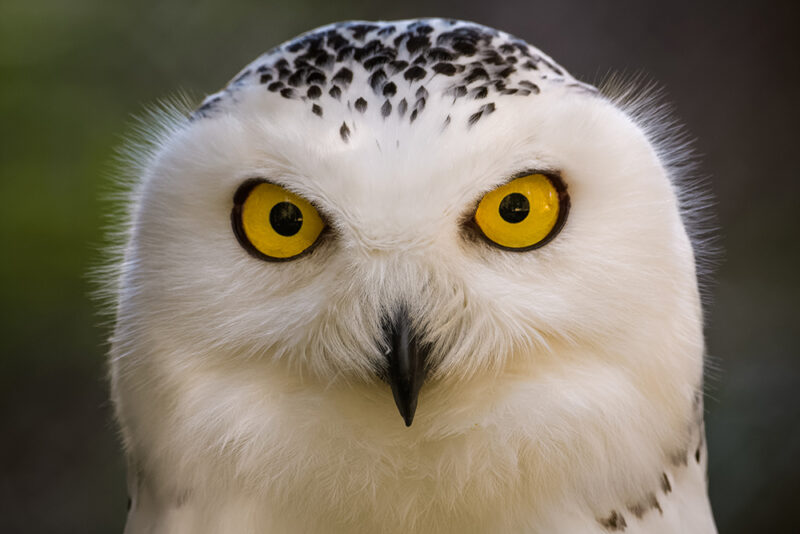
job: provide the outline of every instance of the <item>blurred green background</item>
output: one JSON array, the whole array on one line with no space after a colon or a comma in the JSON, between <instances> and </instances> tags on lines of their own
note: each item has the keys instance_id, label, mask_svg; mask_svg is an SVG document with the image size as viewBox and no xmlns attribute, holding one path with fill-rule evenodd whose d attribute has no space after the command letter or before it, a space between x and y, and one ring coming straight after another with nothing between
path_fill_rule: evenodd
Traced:
<instances>
[{"instance_id":1,"label":"blurred green background","mask_svg":"<svg viewBox=\"0 0 800 534\"><path fill-rule=\"evenodd\" d=\"M714 369L708 379L706 407L710 462L710 493L721 533L795 531L790 517L800 498L800 421L797 305L800 281L798 142L798 63L797 12L790 2L621 1L612 3L585 1L419 1L391 2L298 0L292 5L259 1L219 2L205 1L1 0L0 5L0 246L0 313L0 408L2 435L0 442L0 532L121 532L125 516L124 466L111 419L104 376L104 340L109 332L91 299L87 270L99 261L105 217L114 220L113 206L102 198L115 172L114 154L143 106L182 90L198 100L223 85L236 71L265 50L302 31L331 21L355 18L384 19L434 15L470 19L514 33L542 48L577 76L594 83L610 72L644 73L662 85L693 136L714 193L723 260L710 291L708 341Z\"/></svg>"}]
</instances>

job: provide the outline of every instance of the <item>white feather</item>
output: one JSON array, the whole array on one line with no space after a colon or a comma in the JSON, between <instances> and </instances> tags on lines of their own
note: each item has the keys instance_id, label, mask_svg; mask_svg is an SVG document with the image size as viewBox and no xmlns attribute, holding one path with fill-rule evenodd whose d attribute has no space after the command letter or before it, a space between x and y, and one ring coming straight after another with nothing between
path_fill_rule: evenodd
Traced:
<instances>
[{"instance_id":1,"label":"white feather","mask_svg":"<svg viewBox=\"0 0 800 534\"><path fill-rule=\"evenodd\" d=\"M426 111L412 123L326 104L323 118L308 112L306 102L281 98L257 86L236 92L235 104L205 119L190 121L173 114L159 115L151 147L131 154L139 178L130 196L130 225L112 280L118 318L110 352L113 396L130 465L132 508L126 532L451 533L607 532L620 525L610 514L623 515L627 532L715 532L706 494L701 397L704 347L694 252L682 219L679 188L683 148L665 153L660 115L622 109L612 100L554 83L533 98L499 98L496 111L468 129L469 107L452 106L451 98L430 88ZM471 235L462 225L483 194L525 169L558 170L568 187L572 208L564 230L547 246L523 254L498 250ZM319 205L333 227L330 235L312 254L290 263L267 263L251 257L238 245L229 224L233 194L244 179L265 176ZM434 347L435 372L422 389L415 423L407 429L397 414L389 387L373 371L381 363L381 316L402 301ZM352 127L347 143L339 135L343 121Z\"/></svg>"}]
</instances>

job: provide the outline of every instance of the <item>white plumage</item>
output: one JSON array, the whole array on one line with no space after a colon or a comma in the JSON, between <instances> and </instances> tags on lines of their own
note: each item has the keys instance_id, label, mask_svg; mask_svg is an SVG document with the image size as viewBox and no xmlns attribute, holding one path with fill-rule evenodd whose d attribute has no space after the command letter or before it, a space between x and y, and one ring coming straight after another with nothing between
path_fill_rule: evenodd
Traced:
<instances>
[{"instance_id":1,"label":"white plumage","mask_svg":"<svg viewBox=\"0 0 800 534\"><path fill-rule=\"evenodd\" d=\"M110 350L113 396L129 462L129 533L604 533L715 533L706 491L702 393L704 343L694 253L681 216L677 187L683 154L664 142L664 122L640 103L635 110L575 80L547 56L507 34L469 23L432 19L386 23L348 23L317 29L261 57L187 118L179 113L163 114L149 149L140 152L124 251L116 269L117 323ZM494 247L474 218L480 199L518 176L543 172L567 188L561 206L563 228L542 246L524 251ZM241 221L239 190L253 180L270 182L312 203L327 227L307 252L289 261L267 261L249 246L255 232ZM394 377L401 330L427 370L416 413ZM409 328L396 327L401 313Z\"/></svg>"}]
</instances>

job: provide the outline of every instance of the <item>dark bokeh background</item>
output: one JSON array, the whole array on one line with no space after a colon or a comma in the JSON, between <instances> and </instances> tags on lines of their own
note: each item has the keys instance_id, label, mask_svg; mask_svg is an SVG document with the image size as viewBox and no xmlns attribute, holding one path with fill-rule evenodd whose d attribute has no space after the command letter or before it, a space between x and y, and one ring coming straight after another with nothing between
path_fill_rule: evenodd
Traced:
<instances>
[{"instance_id":1,"label":"dark bokeh background","mask_svg":"<svg viewBox=\"0 0 800 534\"><path fill-rule=\"evenodd\" d=\"M708 343L716 370L708 380L707 424L710 453L710 493L721 533L793 531L789 517L800 500L800 422L797 300L800 281L798 142L798 40L794 33L798 16L791 3L652 1L483 1L393 2L297 0L293 6L251 0L229 3L206 1L4 0L0 5L0 289L0 467L0 532L121 532L125 514L124 466L111 421L104 376L104 339L108 333L88 296L91 286L85 273L99 257L104 214L112 209L102 198L114 172L113 153L142 107L181 89L198 98L221 87L238 69L265 50L302 31L332 21L352 18L385 19L433 15L470 19L506 30L539 46L583 80L596 82L609 72L645 73L664 87L702 156L702 171L711 176L724 261L718 269L709 308Z\"/></svg>"}]
</instances>

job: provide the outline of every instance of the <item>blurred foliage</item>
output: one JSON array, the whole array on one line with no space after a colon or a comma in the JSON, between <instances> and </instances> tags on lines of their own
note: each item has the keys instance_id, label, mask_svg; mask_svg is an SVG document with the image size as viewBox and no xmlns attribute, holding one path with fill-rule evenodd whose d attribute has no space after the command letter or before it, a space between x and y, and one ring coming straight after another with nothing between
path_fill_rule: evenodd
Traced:
<instances>
[{"instance_id":1,"label":"blurred foliage","mask_svg":"<svg viewBox=\"0 0 800 534\"><path fill-rule=\"evenodd\" d=\"M621 1L607 4L586 1L544 2L411 1L395 3L299 1L293 3L188 1L4 0L0 5L0 248L0 330L0 414L7 430L1 443L0 532L121 532L125 514L124 467L106 399L104 344L108 329L88 295L93 287L86 273L100 261L104 224L114 222L113 206L102 195L112 188L116 150L142 106L183 90L197 100L223 85L239 68L265 50L298 33L327 22L351 18L386 19L434 14L469 19L508 30L541 47L581 78L594 83L609 71L644 72L665 87L703 156L702 171L711 175L725 259L718 271L709 308L709 348L713 357L706 405L710 454L711 496L721 532L777 531L789 525L788 514L800 493L800 404L794 396L799 385L797 300L800 293L797 197L800 187L794 162L797 140L797 40L790 26L798 18L791 3Z\"/></svg>"}]
</instances>

